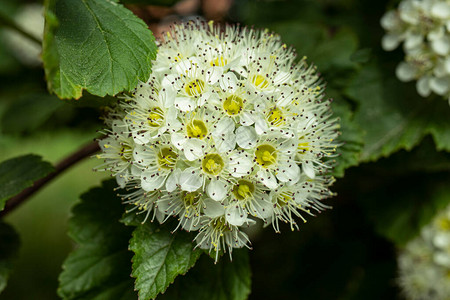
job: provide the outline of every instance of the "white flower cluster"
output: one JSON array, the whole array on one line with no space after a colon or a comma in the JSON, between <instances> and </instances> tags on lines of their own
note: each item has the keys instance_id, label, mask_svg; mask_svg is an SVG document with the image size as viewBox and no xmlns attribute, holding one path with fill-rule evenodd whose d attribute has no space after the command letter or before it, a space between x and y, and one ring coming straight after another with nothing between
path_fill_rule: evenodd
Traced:
<instances>
[{"instance_id":1,"label":"white flower cluster","mask_svg":"<svg viewBox=\"0 0 450 300\"><path fill-rule=\"evenodd\" d=\"M301 212L319 211L325 208L321 200L332 195L328 188L334 179L328 175L332 161L323 159L335 154L339 123L331 118L330 101L323 99L323 86L313 66L307 66L304 59L296 64L294 52L281 42L279 37L270 33L227 26L222 28L200 21L192 21L182 25L176 25L159 46L157 58L153 63L153 73L148 81L139 85L106 120L110 128L105 132L109 135L100 142L103 153L98 156L106 161L101 168L111 170L120 186L132 192L124 196L125 203L133 204L139 210L162 222L173 216L178 218L180 227L188 231L198 231L196 241L199 247L219 252L249 245L249 239L240 227L251 225L257 218L279 230L279 221L290 223L292 229L297 228L295 217L302 217Z\"/></svg>"},{"instance_id":2,"label":"white flower cluster","mask_svg":"<svg viewBox=\"0 0 450 300\"><path fill-rule=\"evenodd\" d=\"M419 94L424 97L429 96L432 92L450 99L450 0L403 0L400 4L397 10L388 11L381 19L381 25L387 32L382 41L383 50L389 51L394 50L402 41L404 51L406 55L404 60L398 66L396 72L398 78L403 81L417 80L416 87Z\"/></svg>"},{"instance_id":3,"label":"white flower cluster","mask_svg":"<svg viewBox=\"0 0 450 300\"><path fill-rule=\"evenodd\" d=\"M450 206L449 206L434 218L432 222L423 228L420 236L408 243L406 247L399 256L399 270L400 274L399 283L407 299L418 300L447 300L450 296Z\"/></svg>"}]
</instances>

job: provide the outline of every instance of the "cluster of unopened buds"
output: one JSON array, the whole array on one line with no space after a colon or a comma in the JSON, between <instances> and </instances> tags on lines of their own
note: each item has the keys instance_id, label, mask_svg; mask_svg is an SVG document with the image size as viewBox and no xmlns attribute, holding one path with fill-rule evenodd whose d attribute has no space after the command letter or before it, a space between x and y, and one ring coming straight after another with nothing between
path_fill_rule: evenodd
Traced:
<instances>
[{"instance_id":1,"label":"cluster of unopened buds","mask_svg":"<svg viewBox=\"0 0 450 300\"><path fill-rule=\"evenodd\" d=\"M450 205L438 214L432 221L432 222L423 228L420 236L408 243L399 256L399 270L400 272L399 283L407 299L417 300L421 299L440 300L444 300L449 299L450 293Z\"/></svg>"},{"instance_id":2,"label":"cluster of unopened buds","mask_svg":"<svg viewBox=\"0 0 450 300\"><path fill-rule=\"evenodd\" d=\"M330 174L336 149L339 123L331 117L330 100L324 100L324 86L316 72L315 67L306 65L305 58L296 63L294 51L282 43L279 37L268 32L230 26L219 27L198 20L179 25L175 25L160 43L157 58L153 63L153 72L148 81L140 83L132 94L124 97L123 101L106 117L107 137L100 141L104 163L99 169L109 170L116 176L118 184L125 189L124 202L134 205L137 211L162 223L173 216L179 220L178 228L197 232L195 240L199 247L218 253L249 245L250 241L242 229L261 220L263 224L272 226L278 233L280 221L290 224L291 229L298 228L295 219L303 219L302 213L312 214L326 208L322 200L333 195L329 188L334 179Z\"/></svg>"},{"instance_id":3,"label":"cluster of unopened buds","mask_svg":"<svg viewBox=\"0 0 450 300\"><path fill-rule=\"evenodd\" d=\"M381 22L382 27L387 31L386 35L382 38L382 46L387 51L394 50L402 41L405 54L405 60L398 65L396 72L398 78L403 81L417 80L416 87L419 94L424 97L429 96L432 92L450 99L450 0L403 0L399 5L398 9L389 11L382 17Z\"/></svg>"}]
</instances>

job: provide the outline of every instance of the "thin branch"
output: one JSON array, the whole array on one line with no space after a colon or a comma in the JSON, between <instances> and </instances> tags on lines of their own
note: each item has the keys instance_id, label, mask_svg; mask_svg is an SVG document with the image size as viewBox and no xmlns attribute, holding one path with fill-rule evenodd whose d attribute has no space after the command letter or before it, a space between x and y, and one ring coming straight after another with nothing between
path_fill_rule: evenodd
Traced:
<instances>
[{"instance_id":1,"label":"thin branch","mask_svg":"<svg viewBox=\"0 0 450 300\"><path fill-rule=\"evenodd\" d=\"M8 16L3 13L0 12L0 24L1 24L14 30L20 33L26 37L39 45L42 45L42 40L39 38L22 29L15 21Z\"/></svg>"},{"instance_id":2,"label":"thin branch","mask_svg":"<svg viewBox=\"0 0 450 300\"><path fill-rule=\"evenodd\" d=\"M74 165L85 158L90 156L100 150L97 140L84 146L72 154L61 161L55 166L55 170L51 173L45 177L38 180L34 182L33 186L26 189L17 195L13 197L6 202L5 208L0 214L1 218L13 210L18 206L24 202L32 195L44 186L53 179L70 167Z\"/></svg>"}]
</instances>

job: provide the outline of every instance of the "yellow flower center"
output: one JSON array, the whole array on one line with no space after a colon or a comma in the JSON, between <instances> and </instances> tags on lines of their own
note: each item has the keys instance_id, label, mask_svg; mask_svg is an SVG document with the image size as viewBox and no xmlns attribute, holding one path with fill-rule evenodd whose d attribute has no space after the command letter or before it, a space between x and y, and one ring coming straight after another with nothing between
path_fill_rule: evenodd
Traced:
<instances>
[{"instance_id":1,"label":"yellow flower center","mask_svg":"<svg viewBox=\"0 0 450 300\"><path fill-rule=\"evenodd\" d=\"M202 161L202 168L205 173L212 175L218 175L222 170L224 166L224 164L223 160L220 155L216 154L208 154L206 155L205 155Z\"/></svg>"},{"instance_id":2,"label":"yellow flower center","mask_svg":"<svg viewBox=\"0 0 450 300\"><path fill-rule=\"evenodd\" d=\"M254 192L255 188L252 182L246 180L240 179L237 184L233 187L232 192L236 198L236 199L241 200L245 200L252 196L253 192Z\"/></svg>"},{"instance_id":3,"label":"yellow flower center","mask_svg":"<svg viewBox=\"0 0 450 300\"><path fill-rule=\"evenodd\" d=\"M211 224L214 228L215 229L220 232L225 232L230 230L230 229L226 222L225 217L221 216L221 217L215 219Z\"/></svg>"},{"instance_id":4,"label":"yellow flower center","mask_svg":"<svg viewBox=\"0 0 450 300\"><path fill-rule=\"evenodd\" d=\"M187 126L187 133L188 137L193 138L198 138L203 139L208 133L207 127L206 127L205 123L201 120L192 120Z\"/></svg>"},{"instance_id":5,"label":"yellow flower center","mask_svg":"<svg viewBox=\"0 0 450 300\"><path fill-rule=\"evenodd\" d=\"M121 145L121 147L119 151L119 154L122 161L127 162L131 159L132 155L132 148L130 146L123 144L125 145Z\"/></svg>"},{"instance_id":6,"label":"yellow flower center","mask_svg":"<svg viewBox=\"0 0 450 300\"><path fill-rule=\"evenodd\" d=\"M151 110L148 117L148 124L152 127L159 127L161 124L164 118L164 114L162 109L158 107L155 107L151 109Z\"/></svg>"},{"instance_id":7,"label":"yellow flower center","mask_svg":"<svg viewBox=\"0 0 450 300\"><path fill-rule=\"evenodd\" d=\"M212 61L210 63L211 66L218 66L222 67L226 65L228 63L226 59L222 56L219 56L217 57Z\"/></svg>"},{"instance_id":8,"label":"yellow flower center","mask_svg":"<svg viewBox=\"0 0 450 300\"><path fill-rule=\"evenodd\" d=\"M439 222L439 227L444 231L450 231L450 219L443 217L445 218L440 219Z\"/></svg>"},{"instance_id":9,"label":"yellow flower center","mask_svg":"<svg viewBox=\"0 0 450 300\"><path fill-rule=\"evenodd\" d=\"M307 142L302 142L304 143L299 143L298 146L298 150L300 153L304 153L308 151L309 151L309 143Z\"/></svg>"},{"instance_id":10,"label":"yellow flower center","mask_svg":"<svg viewBox=\"0 0 450 300\"><path fill-rule=\"evenodd\" d=\"M185 86L185 93L191 97L199 96L200 95L203 93L205 84L204 81L200 80L201 79L197 79L192 81Z\"/></svg>"},{"instance_id":11,"label":"yellow flower center","mask_svg":"<svg viewBox=\"0 0 450 300\"><path fill-rule=\"evenodd\" d=\"M251 81L256 87L260 89L264 89L268 87L269 85L269 81L267 81L266 77L258 74L259 75L256 75L252 76Z\"/></svg>"},{"instance_id":12,"label":"yellow flower center","mask_svg":"<svg viewBox=\"0 0 450 300\"><path fill-rule=\"evenodd\" d=\"M189 192L183 191L181 195L181 198L184 204L186 209L197 206L199 203L199 201L201 194L197 192Z\"/></svg>"},{"instance_id":13,"label":"yellow flower center","mask_svg":"<svg viewBox=\"0 0 450 300\"><path fill-rule=\"evenodd\" d=\"M280 207L284 207L286 205L291 201L292 201L293 196L292 192L282 192L284 193L280 193L277 198L277 203Z\"/></svg>"},{"instance_id":14,"label":"yellow flower center","mask_svg":"<svg viewBox=\"0 0 450 300\"><path fill-rule=\"evenodd\" d=\"M228 97L227 98L223 104L223 108L228 115L233 116L237 115L238 114L242 111L243 107L243 101L240 97L233 95Z\"/></svg>"},{"instance_id":15,"label":"yellow flower center","mask_svg":"<svg viewBox=\"0 0 450 300\"><path fill-rule=\"evenodd\" d=\"M268 114L267 117L268 123L269 121L271 125L279 126L283 124L285 120L283 116L283 114L281 110L276 107L275 107L271 109Z\"/></svg>"},{"instance_id":16,"label":"yellow flower center","mask_svg":"<svg viewBox=\"0 0 450 300\"><path fill-rule=\"evenodd\" d=\"M167 169L173 169L175 166L178 156L171 148L167 147L168 148L162 148L158 153L158 164L160 168Z\"/></svg>"},{"instance_id":17,"label":"yellow flower center","mask_svg":"<svg viewBox=\"0 0 450 300\"><path fill-rule=\"evenodd\" d=\"M273 146L264 144L266 145L261 145L257 147L255 152L256 162L260 165L264 167L268 167L273 164L276 163L277 155L276 150Z\"/></svg>"}]
</instances>

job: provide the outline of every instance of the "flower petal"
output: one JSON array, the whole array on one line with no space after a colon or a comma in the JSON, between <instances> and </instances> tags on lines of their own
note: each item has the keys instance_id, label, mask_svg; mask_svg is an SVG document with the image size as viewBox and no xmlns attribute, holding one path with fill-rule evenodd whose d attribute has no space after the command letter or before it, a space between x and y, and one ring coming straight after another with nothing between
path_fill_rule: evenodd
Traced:
<instances>
[{"instance_id":1,"label":"flower petal","mask_svg":"<svg viewBox=\"0 0 450 300\"><path fill-rule=\"evenodd\" d=\"M199 169L197 168L190 167L181 172L179 180L179 184L180 184L182 190L190 192L196 191L198 189L202 186L203 182Z\"/></svg>"},{"instance_id":2,"label":"flower petal","mask_svg":"<svg viewBox=\"0 0 450 300\"><path fill-rule=\"evenodd\" d=\"M236 141L239 146L244 149L249 149L253 147L256 143L257 139L257 135L255 130L253 127L249 126L242 126L236 129Z\"/></svg>"},{"instance_id":3,"label":"flower petal","mask_svg":"<svg viewBox=\"0 0 450 300\"><path fill-rule=\"evenodd\" d=\"M293 184L297 182L299 180L300 176L300 169L296 163L292 161L293 162L288 162L281 165L280 166L276 175L276 176L280 181L285 182L289 182Z\"/></svg>"},{"instance_id":4,"label":"flower petal","mask_svg":"<svg viewBox=\"0 0 450 300\"><path fill-rule=\"evenodd\" d=\"M382 48L386 51L391 51L397 48L401 41L399 36L396 34L387 34L382 37Z\"/></svg>"},{"instance_id":5,"label":"flower petal","mask_svg":"<svg viewBox=\"0 0 450 300\"><path fill-rule=\"evenodd\" d=\"M430 87L432 91L439 95L445 95L448 91L450 82L448 78L438 78L432 77L430 80Z\"/></svg>"},{"instance_id":6,"label":"flower petal","mask_svg":"<svg viewBox=\"0 0 450 300\"><path fill-rule=\"evenodd\" d=\"M153 191L158 189L163 185L166 178L165 176L160 176L153 172L143 172L141 175L141 184L142 188L146 191Z\"/></svg>"},{"instance_id":7,"label":"flower petal","mask_svg":"<svg viewBox=\"0 0 450 300\"><path fill-rule=\"evenodd\" d=\"M431 42L431 46L436 53L440 55L445 56L450 52L450 40L445 36L442 37L437 39L435 39Z\"/></svg>"},{"instance_id":8,"label":"flower petal","mask_svg":"<svg viewBox=\"0 0 450 300\"><path fill-rule=\"evenodd\" d=\"M253 115L251 113L247 112L242 112L240 116L240 124L244 126L249 126L253 124L254 122Z\"/></svg>"},{"instance_id":9,"label":"flower petal","mask_svg":"<svg viewBox=\"0 0 450 300\"><path fill-rule=\"evenodd\" d=\"M262 218L267 220L268 219L273 216L273 204L268 200L270 199L263 198L262 199L256 200L254 206L256 215L257 215Z\"/></svg>"},{"instance_id":10,"label":"flower petal","mask_svg":"<svg viewBox=\"0 0 450 300\"><path fill-rule=\"evenodd\" d=\"M249 174L252 169L253 165L253 164L252 160L248 157L242 154L237 153L233 153L230 157L229 166L229 170L232 176L235 177L241 177L246 175Z\"/></svg>"},{"instance_id":11,"label":"flower petal","mask_svg":"<svg viewBox=\"0 0 450 300\"><path fill-rule=\"evenodd\" d=\"M191 111L197 107L195 106L197 106L194 98L188 97L179 96L175 98L174 105L177 108L181 111L186 112Z\"/></svg>"},{"instance_id":12,"label":"flower petal","mask_svg":"<svg viewBox=\"0 0 450 300\"><path fill-rule=\"evenodd\" d=\"M231 204L231 205L227 207L225 214L226 218L226 221L232 225L239 226L243 225L245 222L247 218L247 212L239 205L235 204Z\"/></svg>"},{"instance_id":13,"label":"flower petal","mask_svg":"<svg viewBox=\"0 0 450 300\"><path fill-rule=\"evenodd\" d=\"M224 199L228 192L228 184L219 180L215 179L212 179L208 185L207 188L207 193L210 198L216 201L220 201Z\"/></svg>"},{"instance_id":14,"label":"flower petal","mask_svg":"<svg viewBox=\"0 0 450 300\"><path fill-rule=\"evenodd\" d=\"M274 189L278 187L278 185L277 181L275 177L270 171L266 170L261 170L257 172L257 176L260 177L261 181L264 185L270 189Z\"/></svg>"},{"instance_id":15,"label":"flower petal","mask_svg":"<svg viewBox=\"0 0 450 300\"><path fill-rule=\"evenodd\" d=\"M236 91L237 87L237 82L238 82L237 78L234 73L230 72L229 72L225 74L219 79L219 82L221 89L228 92L233 93Z\"/></svg>"},{"instance_id":16,"label":"flower petal","mask_svg":"<svg viewBox=\"0 0 450 300\"><path fill-rule=\"evenodd\" d=\"M168 177L166 181L166 189L169 193L170 192L174 191L179 183L181 172L181 170L179 169L175 169Z\"/></svg>"},{"instance_id":17,"label":"flower petal","mask_svg":"<svg viewBox=\"0 0 450 300\"><path fill-rule=\"evenodd\" d=\"M182 150L185 144L188 139L184 137L185 136L180 133L175 133L171 134L171 141L174 146L179 150Z\"/></svg>"},{"instance_id":18,"label":"flower petal","mask_svg":"<svg viewBox=\"0 0 450 300\"><path fill-rule=\"evenodd\" d=\"M405 82L413 80L416 77L417 69L411 65L405 62L401 62L397 67L396 70L396 74L397 76L400 80Z\"/></svg>"},{"instance_id":19,"label":"flower petal","mask_svg":"<svg viewBox=\"0 0 450 300\"><path fill-rule=\"evenodd\" d=\"M423 97L427 97L431 94L430 83L430 78L429 76L425 76L423 77L422 77L417 81L416 86L417 92Z\"/></svg>"},{"instance_id":20,"label":"flower petal","mask_svg":"<svg viewBox=\"0 0 450 300\"><path fill-rule=\"evenodd\" d=\"M192 161L193 161L203 156L203 148L207 145L204 141L194 138L190 139L188 139L184 144L184 153L186 157L187 160Z\"/></svg>"},{"instance_id":21,"label":"flower petal","mask_svg":"<svg viewBox=\"0 0 450 300\"><path fill-rule=\"evenodd\" d=\"M205 77L206 75L206 83L210 84L214 84L218 82L223 72L223 68L219 67L212 67L206 70L206 72Z\"/></svg>"},{"instance_id":22,"label":"flower petal","mask_svg":"<svg viewBox=\"0 0 450 300\"><path fill-rule=\"evenodd\" d=\"M315 178L315 171L313 167L311 162L307 161L306 161L302 163L302 168L303 172L310 178L313 179Z\"/></svg>"},{"instance_id":23,"label":"flower petal","mask_svg":"<svg viewBox=\"0 0 450 300\"><path fill-rule=\"evenodd\" d=\"M225 207L219 202L208 198L203 201L204 208L203 206L203 211L206 216L211 218L215 218L221 216L225 214Z\"/></svg>"}]
</instances>

